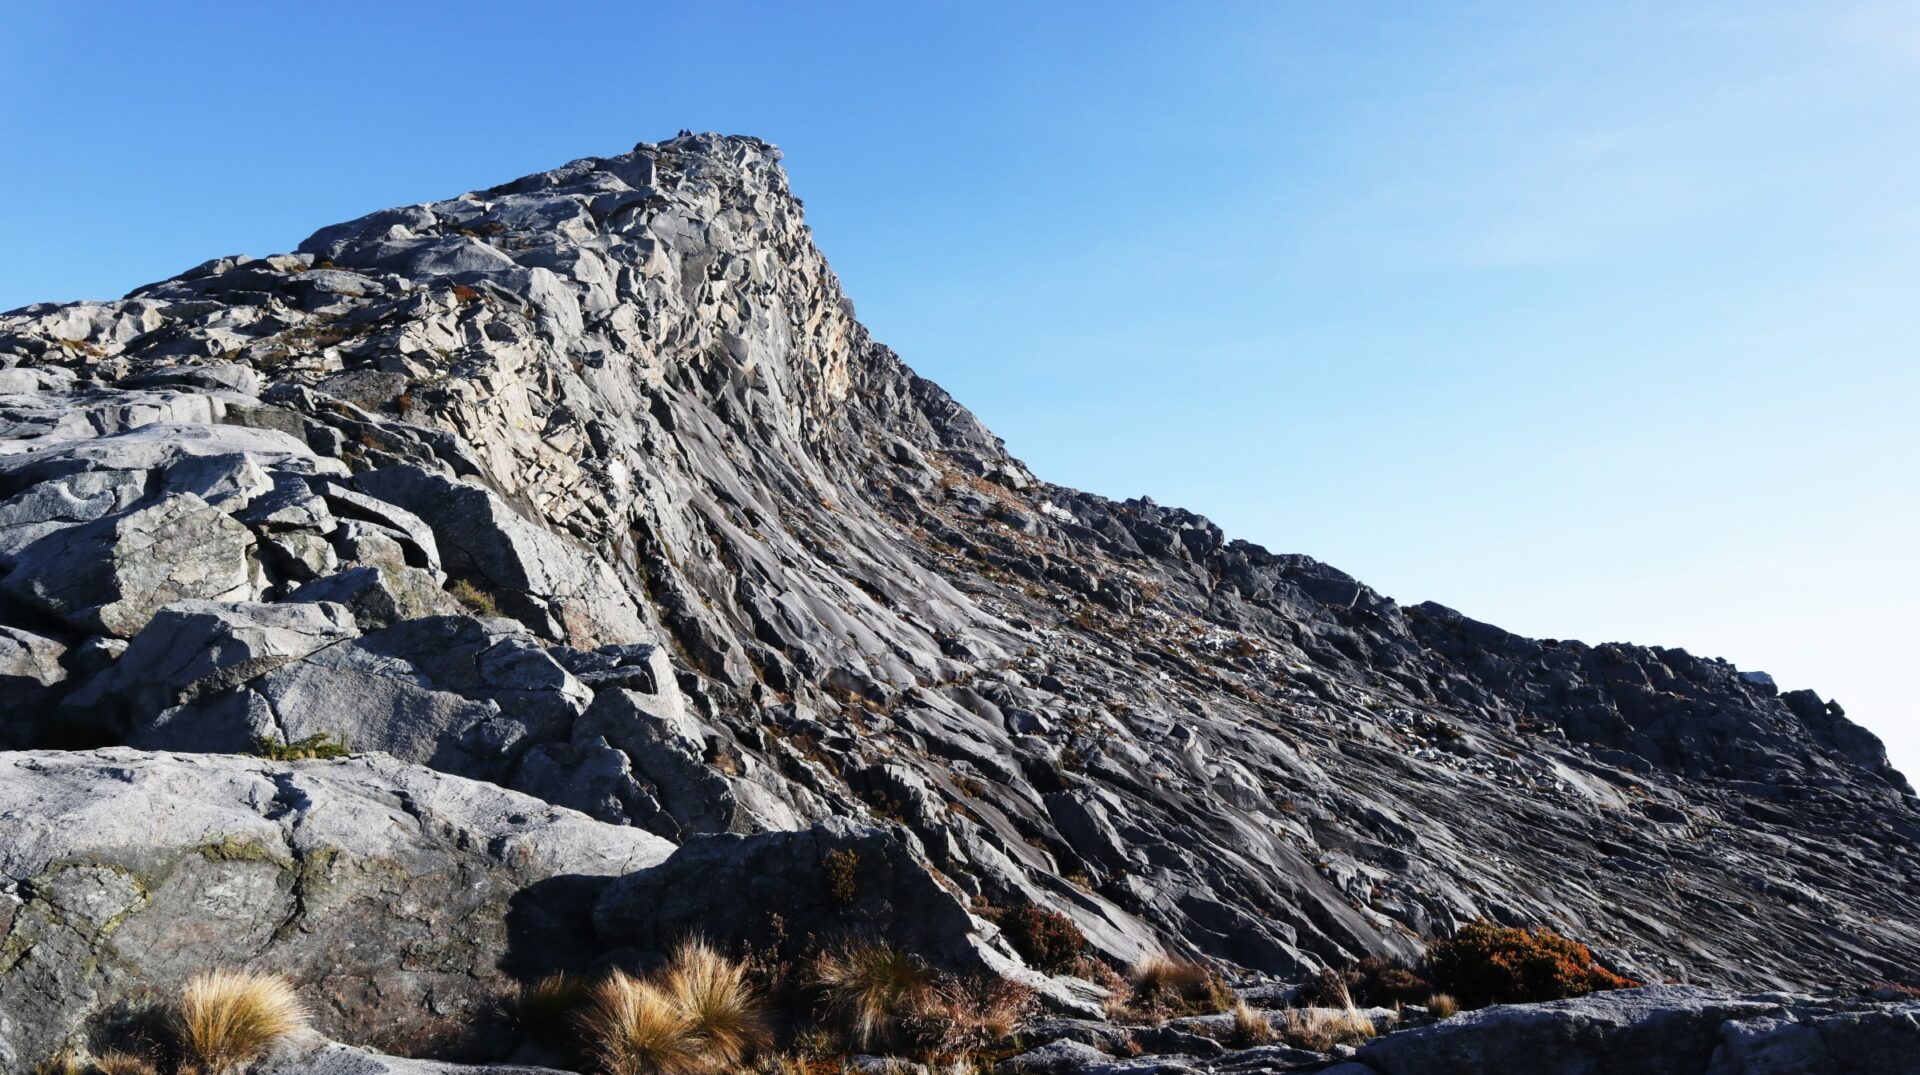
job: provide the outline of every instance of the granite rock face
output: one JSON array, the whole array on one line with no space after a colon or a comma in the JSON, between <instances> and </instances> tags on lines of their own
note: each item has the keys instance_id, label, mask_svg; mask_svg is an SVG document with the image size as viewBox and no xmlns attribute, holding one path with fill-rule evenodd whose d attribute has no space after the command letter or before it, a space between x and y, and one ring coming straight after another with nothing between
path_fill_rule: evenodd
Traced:
<instances>
[{"instance_id":1,"label":"granite rock face","mask_svg":"<svg viewBox=\"0 0 1920 1075\"><path fill-rule=\"evenodd\" d=\"M497 788L372 755L345 761L280 763L225 754L148 754L117 748L91 752L0 753L0 812L8 834L0 852L0 1070L21 1071L77 1034L112 1003L148 990L164 993L207 966L245 966L288 974L317 1008L318 1024L370 1044L413 1048L465 1032L461 1022L497 1000L515 960L534 965L589 927L593 896L575 880L624 874L663 862L675 849L643 830L609 825Z\"/></svg>"},{"instance_id":2,"label":"granite rock face","mask_svg":"<svg viewBox=\"0 0 1920 1075\"><path fill-rule=\"evenodd\" d=\"M391 209L320 230L289 255L219 258L112 302L37 304L0 317L0 749L135 747L223 755L318 737L393 756L379 772L482 780L586 815L633 838L743 854L840 824L871 825L964 907L1038 903L1073 917L1097 951L1119 962L1166 949L1288 977L1367 954L1402 955L1474 918L1560 927L1627 974L1748 990L1911 978L1920 961L1920 806L1873 736L1817 695L1675 649L1521 638L1436 605L1401 605L1323 563L1229 539L1205 518L1144 499L1117 502L1040 481L965 409L868 335L805 226L773 147L752 138L687 135L430 204ZM117 766L267 766L257 760L128 757ZM0 842L35 819L0 812Z\"/></svg>"}]
</instances>

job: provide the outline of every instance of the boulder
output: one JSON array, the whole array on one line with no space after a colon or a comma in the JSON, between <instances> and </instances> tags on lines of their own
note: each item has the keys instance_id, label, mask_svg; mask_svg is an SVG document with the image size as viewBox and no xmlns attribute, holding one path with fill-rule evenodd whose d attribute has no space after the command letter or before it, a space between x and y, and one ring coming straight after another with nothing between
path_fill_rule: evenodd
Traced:
<instances>
[{"instance_id":1,"label":"boulder","mask_svg":"<svg viewBox=\"0 0 1920 1075\"><path fill-rule=\"evenodd\" d=\"M22 629L0 625L0 696L7 699L6 707L0 709L0 750L17 749L32 745L37 741L56 695L56 687L66 679L67 673L61 659L68 648L58 642Z\"/></svg>"},{"instance_id":2,"label":"boulder","mask_svg":"<svg viewBox=\"0 0 1920 1075\"><path fill-rule=\"evenodd\" d=\"M1913 1071L1920 1054L1920 1003L1908 1002L1877 1009L1857 1011L1797 1012L1789 1017L1762 1017L1726 1023L1720 1029L1721 1042L1705 1075L1898 1075Z\"/></svg>"},{"instance_id":3,"label":"boulder","mask_svg":"<svg viewBox=\"0 0 1920 1075\"><path fill-rule=\"evenodd\" d=\"M176 601L200 599L216 601L248 600L259 595L263 587L253 555L255 542L247 528L193 493L176 493L151 504L40 538L21 550L0 588L77 630L132 638L160 608Z\"/></svg>"},{"instance_id":4,"label":"boulder","mask_svg":"<svg viewBox=\"0 0 1920 1075\"><path fill-rule=\"evenodd\" d=\"M835 817L803 830L752 835L721 834L691 838L662 866L623 878L604 889L593 912L599 941L636 963L667 950L685 936L699 934L722 946L749 945L760 951L779 951L788 928L820 937L842 936L879 938L944 969L1013 979L1036 989L1051 1006L1078 1014L1097 1015L1101 1011L1095 997L1066 979L1053 980L1026 967L991 927L970 913L963 900L930 870L907 831Z\"/></svg>"},{"instance_id":5,"label":"boulder","mask_svg":"<svg viewBox=\"0 0 1920 1075\"><path fill-rule=\"evenodd\" d=\"M315 1009L318 1029L380 1048L436 1051L510 984L509 973L537 974L552 959L580 957L589 904L605 878L644 869L667 858L672 846L641 830L606 825L518 794L373 755L328 762L279 763L239 756L153 754L116 748L82 753L36 752L0 755L0 816L10 819L0 845L0 1070L15 1071L82 1035L91 1017L124 997L169 992L204 967L247 967L286 974Z\"/></svg>"},{"instance_id":6,"label":"boulder","mask_svg":"<svg viewBox=\"0 0 1920 1075\"><path fill-rule=\"evenodd\" d=\"M270 604L181 601L162 608L130 642L120 660L66 700L65 710L74 720L88 722L120 735L166 710L230 688L358 634L353 616L341 605L329 603Z\"/></svg>"},{"instance_id":7,"label":"boulder","mask_svg":"<svg viewBox=\"0 0 1920 1075\"><path fill-rule=\"evenodd\" d=\"M429 616L460 615L463 611L459 602L442 588L432 574L419 568L363 565L346 569L308 582L293 593L290 600L296 602L336 602L347 607L359 623L368 628L391 626L401 621Z\"/></svg>"},{"instance_id":8,"label":"boulder","mask_svg":"<svg viewBox=\"0 0 1920 1075\"><path fill-rule=\"evenodd\" d=\"M1639 1075L1702 1075L1714 1057L1723 1023L1780 1013L1782 1007L1775 999L1734 997L1695 987L1661 985L1605 992L1543 1004L1497 1006L1462 1014L1432 1025L1382 1037L1361 1048L1356 1058L1382 1075L1486 1075L1518 1071L1565 1072L1631 1071Z\"/></svg>"},{"instance_id":9,"label":"boulder","mask_svg":"<svg viewBox=\"0 0 1920 1075\"><path fill-rule=\"evenodd\" d=\"M377 750L446 772L504 783L518 757L533 743L564 739L593 696L554 661L519 624L504 619L480 620L465 616L435 616L403 621L336 645L325 646L245 682L231 692L203 697L166 711L132 735L130 742L149 749L234 750L264 734L291 742L324 734L355 749ZM329 606L292 604L287 607L323 608Z\"/></svg>"},{"instance_id":10,"label":"boulder","mask_svg":"<svg viewBox=\"0 0 1920 1075\"><path fill-rule=\"evenodd\" d=\"M606 562L572 542L521 516L482 486L450 478L408 465L395 465L360 474L355 479L362 491L427 519L450 574L465 579L493 597L504 610L544 638L586 648L606 644L650 641L651 637L630 594Z\"/></svg>"}]
</instances>

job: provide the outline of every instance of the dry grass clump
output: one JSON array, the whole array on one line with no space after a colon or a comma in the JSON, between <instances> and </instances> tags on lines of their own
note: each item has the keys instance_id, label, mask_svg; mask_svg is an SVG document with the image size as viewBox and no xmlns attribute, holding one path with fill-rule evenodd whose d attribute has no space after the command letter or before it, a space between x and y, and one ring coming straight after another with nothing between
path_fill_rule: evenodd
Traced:
<instances>
[{"instance_id":1,"label":"dry grass clump","mask_svg":"<svg viewBox=\"0 0 1920 1075\"><path fill-rule=\"evenodd\" d=\"M608 1075L670 1075L697 1070L697 1046L692 1022L665 990L651 982L616 971L591 987L588 1005L578 1016L592 1056Z\"/></svg>"},{"instance_id":2,"label":"dry grass clump","mask_svg":"<svg viewBox=\"0 0 1920 1075\"><path fill-rule=\"evenodd\" d=\"M588 983L581 978L562 972L548 975L536 981L523 984L508 1006L508 1013L514 1025L523 1032L548 1044L555 1044L576 1026L576 1016L591 1002L592 992Z\"/></svg>"},{"instance_id":3,"label":"dry grass clump","mask_svg":"<svg viewBox=\"0 0 1920 1075\"><path fill-rule=\"evenodd\" d=\"M1354 1005L1350 996L1343 996L1339 1005L1331 1007L1296 1008L1287 1010L1280 1036L1286 1043L1295 1047L1324 1053L1341 1044L1356 1045L1373 1038L1378 1033L1372 1019Z\"/></svg>"},{"instance_id":4,"label":"dry grass clump","mask_svg":"<svg viewBox=\"0 0 1920 1075\"><path fill-rule=\"evenodd\" d=\"M309 1012L285 977L246 971L216 970L196 975L182 988L175 1016L180 1044L188 1060L210 1075L222 1075L262 1057L280 1041L306 1027Z\"/></svg>"},{"instance_id":5,"label":"dry grass clump","mask_svg":"<svg viewBox=\"0 0 1920 1075\"><path fill-rule=\"evenodd\" d=\"M931 983L931 976L921 962L899 948L880 942L853 942L826 949L814 959L813 980L821 991L828 1011L842 1023L852 1044L864 1048L893 1037L900 1020L909 1015Z\"/></svg>"},{"instance_id":6,"label":"dry grass clump","mask_svg":"<svg viewBox=\"0 0 1920 1075\"><path fill-rule=\"evenodd\" d=\"M84 1053L70 1049L65 1049L37 1063L33 1070L33 1075L87 1075L90 1061Z\"/></svg>"},{"instance_id":7,"label":"dry grass clump","mask_svg":"<svg viewBox=\"0 0 1920 1075\"><path fill-rule=\"evenodd\" d=\"M1135 966L1130 977L1130 998L1127 1006L1133 1013L1149 1018L1162 1018L1169 1015L1207 1014L1224 1011L1232 1006L1236 998L1219 974L1205 964L1161 955L1147 957Z\"/></svg>"},{"instance_id":8,"label":"dry grass clump","mask_svg":"<svg viewBox=\"0 0 1920 1075\"><path fill-rule=\"evenodd\" d=\"M147 1057L121 1051L109 1051L94 1058L93 1069L96 1075L160 1075L160 1069L157 1063Z\"/></svg>"},{"instance_id":9,"label":"dry grass clump","mask_svg":"<svg viewBox=\"0 0 1920 1075\"><path fill-rule=\"evenodd\" d=\"M735 1065L750 1051L765 1042L767 1036L761 1002L742 965L722 957L702 941L684 942L673 956L664 974L664 988L671 1001L688 1020L698 1049L706 1062L727 1066Z\"/></svg>"},{"instance_id":10,"label":"dry grass clump","mask_svg":"<svg viewBox=\"0 0 1920 1075\"><path fill-rule=\"evenodd\" d=\"M1016 1033L1037 1008L1037 997L1030 988L1015 982L980 977L960 978L941 976L912 1000L902 1026L915 1048L927 1056L964 1058L1002 1042Z\"/></svg>"},{"instance_id":11,"label":"dry grass clump","mask_svg":"<svg viewBox=\"0 0 1920 1075\"><path fill-rule=\"evenodd\" d=\"M160 1069L156 1062L146 1057L118 1050L107 1051L97 1056L91 1056L82 1051L67 1048L33 1067L33 1075L159 1075Z\"/></svg>"},{"instance_id":12,"label":"dry grass clump","mask_svg":"<svg viewBox=\"0 0 1920 1075\"><path fill-rule=\"evenodd\" d=\"M1231 1012L1232 1019L1231 1040L1236 1048L1249 1048L1274 1042L1276 1033L1266 1014L1249 1006L1244 1000L1236 1000Z\"/></svg>"},{"instance_id":13,"label":"dry grass clump","mask_svg":"<svg viewBox=\"0 0 1920 1075\"><path fill-rule=\"evenodd\" d=\"M642 979L617 970L587 989L585 1003L575 1017L586 1039L586 1049L608 1075L674 1075L685 1072L740 1071L743 1059L767 1041L763 1006L743 964L724 958L702 941L684 942L655 977ZM556 1007L571 1004L573 987L563 981L532 987L541 993L541 1003Z\"/></svg>"},{"instance_id":14,"label":"dry grass clump","mask_svg":"<svg viewBox=\"0 0 1920 1075\"><path fill-rule=\"evenodd\" d=\"M1448 1019L1459 1012L1459 1005L1450 994L1438 993L1428 997L1425 1006L1430 1016L1436 1019Z\"/></svg>"}]
</instances>

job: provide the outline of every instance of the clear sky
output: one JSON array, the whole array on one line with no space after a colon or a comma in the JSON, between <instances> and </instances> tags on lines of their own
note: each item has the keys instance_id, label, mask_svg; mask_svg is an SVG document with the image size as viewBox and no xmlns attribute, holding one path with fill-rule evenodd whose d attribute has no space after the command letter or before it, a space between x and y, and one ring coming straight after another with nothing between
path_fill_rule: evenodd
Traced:
<instances>
[{"instance_id":1,"label":"clear sky","mask_svg":"<svg viewBox=\"0 0 1920 1075\"><path fill-rule=\"evenodd\" d=\"M1114 496L1147 495L1209 514L1232 535L1323 558L1407 603L1429 598L1526 634L1684 646L1837 698L1920 777L1914 622L1920 611L1920 361L1920 3L938 3L165 4L11 0L0 20L0 302L113 296L221 253L285 251L318 226L391 205L438 198L689 128L755 134L781 145L817 236L874 332L970 406L1044 477Z\"/></svg>"}]
</instances>

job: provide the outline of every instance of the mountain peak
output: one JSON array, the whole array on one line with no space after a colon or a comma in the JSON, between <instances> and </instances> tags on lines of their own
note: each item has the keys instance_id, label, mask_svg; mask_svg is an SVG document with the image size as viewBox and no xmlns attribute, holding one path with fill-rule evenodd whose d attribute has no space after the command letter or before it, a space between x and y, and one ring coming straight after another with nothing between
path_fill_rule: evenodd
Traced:
<instances>
[{"instance_id":1,"label":"mountain peak","mask_svg":"<svg viewBox=\"0 0 1920 1075\"><path fill-rule=\"evenodd\" d=\"M965 408L870 337L809 234L772 145L748 137L685 134L442 201L385 210L317 231L290 255L218 259L109 303L41 304L0 316L0 647L23 701L0 722L0 747L106 746L216 753L325 736L691 846L715 833L759 834L751 854L786 863L803 835L898 870L964 934L971 914L1036 904L1067 917L1110 963L1176 950L1262 974L1298 975L1367 955L1403 956L1473 920L1562 925L1631 976L1770 988L1894 977L1920 959L1920 930L1902 896L1920 864L1920 809L1872 736L1816 696L1677 650L1525 639L1436 605L1401 606L1327 564L1230 539L1204 517L1145 499L1119 503L1038 480ZM1020 962L984 925L972 943L995 968Z\"/></svg>"}]
</instances>

